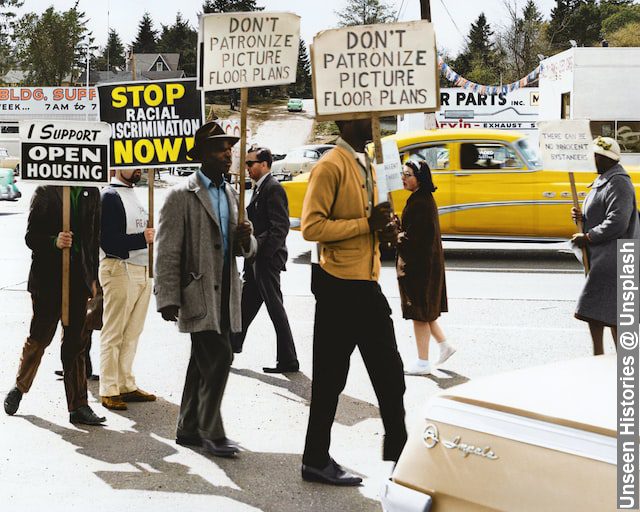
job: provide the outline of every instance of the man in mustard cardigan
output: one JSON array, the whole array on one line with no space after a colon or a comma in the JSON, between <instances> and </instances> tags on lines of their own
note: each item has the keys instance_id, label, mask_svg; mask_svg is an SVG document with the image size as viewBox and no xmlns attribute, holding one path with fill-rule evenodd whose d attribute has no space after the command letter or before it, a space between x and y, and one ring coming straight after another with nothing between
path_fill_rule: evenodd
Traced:
<instances>
[{"instance_id":1,"label":"man in mustard cardigan","mask_svg":"<svg viewBox=\"0 0 640 512\"><path fill-rule=\"evenodd\" d=\"M377 282L380 272L379 240L391 240L395 235L389 202L377 205L377 191L375 174L365 150L366 143L372 139L370 119L337 122L341 135L336 147L326 154L312 170L303 206L301 228L305 240L318 242L319 264L312 264L312 291L316 299L313 351L313 376L310 415L302 464L302 479L336 485L359 485L362 479L346 471L329 456L330 436L339 396L346 384L351 354L358 346L378 399L385 432L383 460L397 461L407 439L403 401L405 387L402 362L397 349L390 307Z\"/></svg>"}]
</instances>

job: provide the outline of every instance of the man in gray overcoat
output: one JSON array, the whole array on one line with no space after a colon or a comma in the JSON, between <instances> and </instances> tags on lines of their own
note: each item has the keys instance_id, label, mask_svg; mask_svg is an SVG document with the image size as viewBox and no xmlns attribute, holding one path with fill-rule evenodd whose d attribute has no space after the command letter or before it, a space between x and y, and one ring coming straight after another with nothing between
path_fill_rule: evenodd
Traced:
<instances>
[{"instance_id":1,"label":"man in gray overcoat","mask_svg":"<svg viewBox=\"0 0 640 512\"><path fill-rule=\"evenodd\" d=\"M616 290L617 260L616 256L618 239L640 239L640 221L637 208L635 190L630 177L620 163L620 147L614 139L607 137L598 137L592 142L598 176L590 186L591 190L585 199L583 205L583 212L576 208L572 208L572 217L575 221L583 219L583 233L574 234L571 241L580 247L587 247L590 267L575 313L576 318L588 322L593 344L594 355L603 354L603 335L605 326L610 327L614 338L614 343L617 343L617 303Z\"/></svg>"},{"instance_id":2,"label":"man in gray overcoat","mask_svg":"<svg viewBox=\"0 0 640 512\"><path fill-rule=\"evenodd\" d=\"M192 345L178 421L176 442L181 445L202 446L213 456L234 457L239 451L238 445L226 437L221 416L220 408L233 357L229 334L241 331L241 283L236 266L235 256L253 257L258 247L249 222L238 223L238 195L225 180L232 161L231 148L238 141L237 137L228 136L218 124L209 121L196 132L194 146L188 153L191 158L202 163L201 169L190 176L186 182L170 191L161 210L157 232L157 255L155 271L155 292L158 311L166 321L177 321L180 332L190 332Z\"/></svg>"}]
</instances>

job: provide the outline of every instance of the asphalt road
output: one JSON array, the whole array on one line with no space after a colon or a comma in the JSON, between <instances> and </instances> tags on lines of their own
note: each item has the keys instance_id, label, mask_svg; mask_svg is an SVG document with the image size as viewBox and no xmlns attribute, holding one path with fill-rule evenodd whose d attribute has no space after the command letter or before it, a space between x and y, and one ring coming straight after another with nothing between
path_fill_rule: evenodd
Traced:
<instances>
[{"instance_id":1,"label":"asphalt road","mask_svg":"<svg viewBox=\"0 0 640 512\"><path fill-rule=\"evenodd\" d=\"M135 510L139 511L198 510L295 512L302 511L379 511L378 492L391 467L380 460L383 431L374 394L359 355L354 353L351 371L333 429L332 454L335 459L366 478L362 488L343 489L304 483L299 474L310 397L311 351L314 300L310 292L309 244L296 232L290 232L288 271L281 277L284 296L300 358L302 372L288 377L262 374L261 367L275 362L275 335L264 308L250 328L244 352L235 359L222 409L228 434L246 449L237 460L222 460L174 444L175 425L189 350L188 337L160 318L152 300L134 368L140 388L158 394L157 403L133 405L125 412L106 411L99 403L96 383L90 383L90 404L108 420L105 428L75 427L68 422L62 382L52 372L59 367L59 332L45 355L32 390L26 395L15 418L0 414L0 494L3 498L2 510L36 510L59 511L81 507L95 511ZM446 243L447 281L450 312L444 315L441 322L450 342L459 350L443 368L430 377L408 377L405 399L409 429L418 426L425 401L436 392L467 380L508 370L590 354L590 340L586 326L571 316L583 279L577 262L557 246L459 243ZM23 241L32 186L22 183L23 198L15 203L0 203L0 223L3 243L0 255L0 309L2 318L0 389L3 395L13 386L19 355L30 320L30 300L25 288L30 254ZM416 356L410 322L402 320L393 262L385 262L380 281L392 307L399 349L405 362ZM169 184L184 178L164 177L157 188L156 207L160 207ZM97 366L99 338L95 333L92 357Z\"/></svg>"}]
</instances>

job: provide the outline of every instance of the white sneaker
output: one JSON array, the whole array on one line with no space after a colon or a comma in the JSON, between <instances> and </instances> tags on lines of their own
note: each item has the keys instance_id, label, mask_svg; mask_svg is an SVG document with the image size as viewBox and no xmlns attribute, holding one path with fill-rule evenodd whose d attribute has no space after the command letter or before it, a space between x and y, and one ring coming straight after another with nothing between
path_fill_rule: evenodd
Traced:
<instances>
[{"instance_id":1,"label":"white sneaker","mask_svg":"<svg viewBox=\"0 0 640 512\"><path fill-rule=\"evenodd\" d=\"M436 364L437 365L442 365L456 352L456 348L450 345L446 342L440 343L440 356Z\"/></svg>"},{"instance_id":2,"label":"white sneaker","mask_svg":"<svg viewBox=\"0 0 640 512\"><path fill-rule=\"evenodd\" d=\"M406 367L404 371L405 375L416 375L418 376L423 375L427 375L431 374L431 365L429 361L423 361L419 360L414 362L410 366Z\"/></svg>"}]
</instances>

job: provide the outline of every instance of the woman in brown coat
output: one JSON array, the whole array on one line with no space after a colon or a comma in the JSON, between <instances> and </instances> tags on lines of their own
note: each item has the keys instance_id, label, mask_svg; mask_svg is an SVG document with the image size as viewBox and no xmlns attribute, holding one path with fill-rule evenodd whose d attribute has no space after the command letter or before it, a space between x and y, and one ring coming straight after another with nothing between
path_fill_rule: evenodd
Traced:
<instances>
[{"instance_id":1,"label":"woman in brown coat","mask_svg":"<svg viewBox=\"0 0 640 512\"><path fill-rule=\"evenodd\" d=\"M455 352L454 348L446 342L444 334L437 321L441 313L447 311L447 303L444 262L437 206L432 194L435 190L428 164L423 161L408 160L405 164L402 176L404 188L412 193L402 213L401 226L398 242L396 265L401 299L403 318L413 320L418 355L418 359L406 369L405 373L411 375L426 375L432 372L429 360L429 342L432 335L439 344L440 354L437 364L442 364Z\"/></svg>"}]
</instances>

